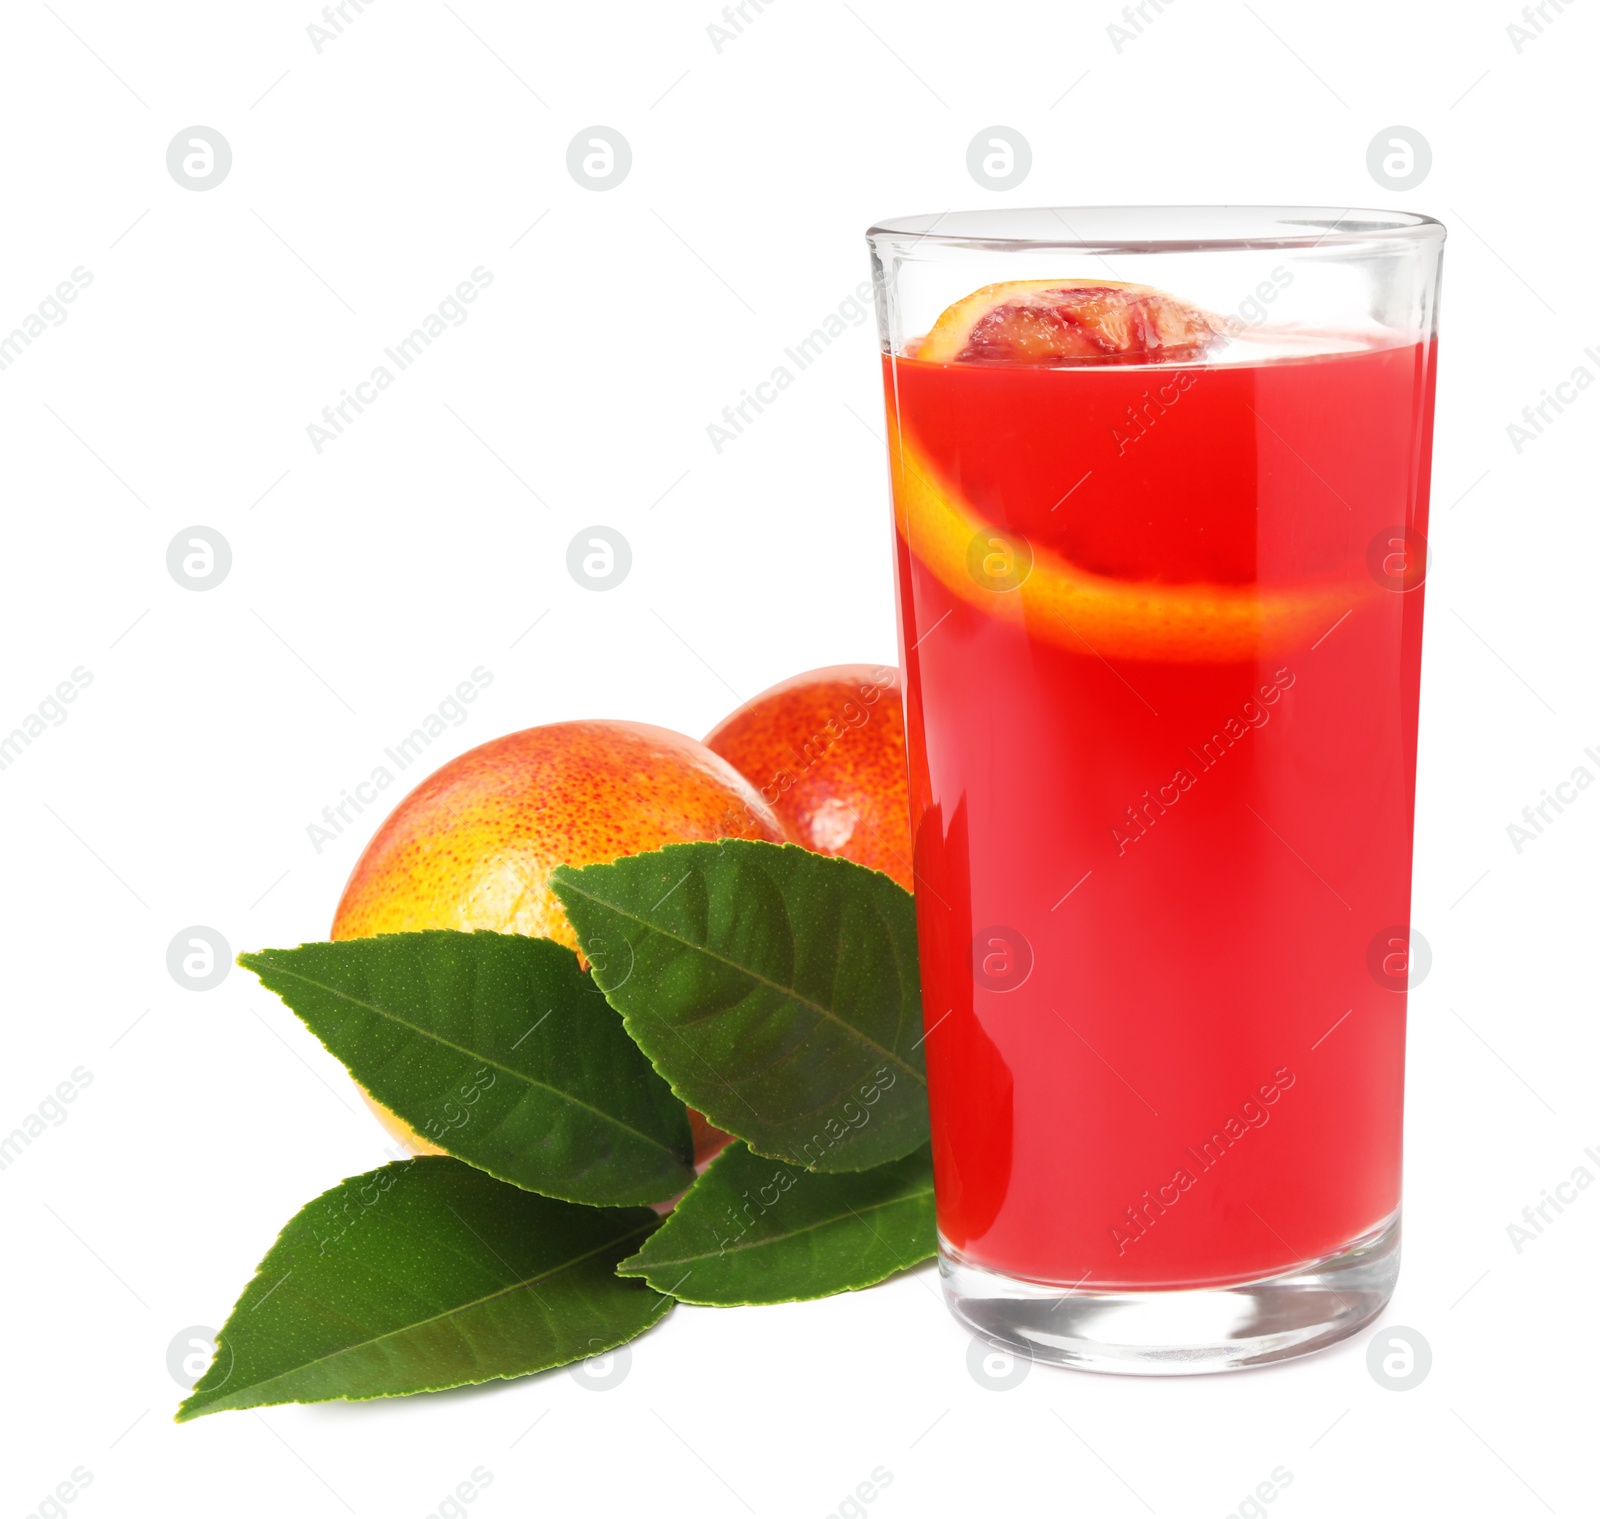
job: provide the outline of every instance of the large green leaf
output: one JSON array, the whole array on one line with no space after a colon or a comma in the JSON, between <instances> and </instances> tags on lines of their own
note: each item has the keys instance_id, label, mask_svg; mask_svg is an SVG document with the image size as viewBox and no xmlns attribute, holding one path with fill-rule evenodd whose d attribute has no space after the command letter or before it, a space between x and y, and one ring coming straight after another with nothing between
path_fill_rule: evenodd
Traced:
<instances>
[{"instance_id":1,"label":"large green leaf","mask_svg":"<svg viewBox=\"0 0 1600 1519\"><path fill-rule=\"evenodd\" d=\"M680 1097L761 1152L824 1172L862 1170L909 1153L928 1139L914 914L911 896L883 874L791 846L726 840L678 845L580 869L560 867L551 879L607 996L624 1016L630 1032Z\"/></svg>"},{"instance_id":2,"label":"large green leaf","mask_svg":"<svg viewBox=\"0 0 1600 1519\"><path fill-rule=\"evenodd\" d=\"M616 1205L658 1201L677 1193L693 1179L693 1144L684 1108L643 1056L571 951L551 941L523 936L438 930L245 953L238 960L278 994L369 1092L438 1146L508 1182L570 1201Z\"/></svg>"},{"instance_id":3,"label":"large green leaf","mask_svg":"<svg viewBox=\"0 0 1600 1519\"><path fill-rule=\"evenodd\" d=\"M737 1141L722 1152L679 1203L664 1225L616 1269L624 1275L642 1276L656 1289L688 1302L716 1305L758 1304L814 1298L869 1286L936 1253L932 1165L926 1146L904 1158L866 1171L831 1175L797 1169L753 1153Z\"/></svg>"},{"instance_id":4,"label":"large green leaf","mask_svg":"<svg viewBox=\"0 0 1600 1519\"><path fill-rule=\"evenodd\" d=\"M640 1333L669 1311L673 1299L614 1275L614 1267L659 1224L650 1209L603 1209L562 1202L512 1187L446 1156L399 1162L342 1182L296 1214L267 1253L218 1336L216 1359L178 1411L179 1421L224 1409L405 1394L520 1376L601 1354Z\"/></svg>"}]
</instances>

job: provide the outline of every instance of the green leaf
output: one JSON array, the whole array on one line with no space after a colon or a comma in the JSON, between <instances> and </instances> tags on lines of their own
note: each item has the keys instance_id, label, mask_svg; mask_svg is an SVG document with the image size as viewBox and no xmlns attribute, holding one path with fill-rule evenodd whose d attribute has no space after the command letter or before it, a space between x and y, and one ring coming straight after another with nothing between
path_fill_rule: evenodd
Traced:
<instances>
[{"instance_id":1,"label":"green leaf","mask_svg":"<svg viewBox=\"0 0 1600 1519\"><path fill-rule=\"evenodd\" d=\"M398 1162L340 1183L300 1211L270 1248L218 1336L216 1359L178 1411L178 1422L221 1409L398 1395L530 1374L600 1354L640 1334L669 1310L673 1300L614 1275L614 1266L658 1225L649 1209L604 1209L566 1203L517 1189L446 1156Z\"/></svg>"},{"instance_id":2,"label":"green leaf","mask_svg":"<svg viewBox=\"0 0 1600 1519\"><path fill-rule=\"evenodd\" d=\"M277 993L375 1098L440 1147L503 1180L568 1201L601 1204L646 1203L670 1197L693 1180L693 1144L685 1109L643 1056L571 951L552 941L524 936L435 930L240 954L239 961Z\"/></svg>"},{"instance_id":3,"label":"green leaf","mask_svg":"<svg viewBox=\"0 0 1600 1519\"><path fill-rule=\"evenodd\" d=\"M753 1153L737 1141L720 1154L641 1249L616 1268L623 1275L644 1277L654 1288L687 1302L724 1306L810 1299L869 1286L936 1254L932 1169L929 1148L867 1171L829 1175L797 1169Z\"/></svg>"},{"instance_id":4,"label":"green leaf","mask_svg":"<svg viewBox=\"0 0 1600 1519\"><path fill-rule=\"evenodd\" d=\"M628 1030L680 1097L761 1152L821 1171L859 1171L905 1155L928 1140L913 898L884 874L792 846L725 839L718 843L681 844L580 869L559 867L551 879L606 995L624 1016Z\"/></svg>"}]
</instances>

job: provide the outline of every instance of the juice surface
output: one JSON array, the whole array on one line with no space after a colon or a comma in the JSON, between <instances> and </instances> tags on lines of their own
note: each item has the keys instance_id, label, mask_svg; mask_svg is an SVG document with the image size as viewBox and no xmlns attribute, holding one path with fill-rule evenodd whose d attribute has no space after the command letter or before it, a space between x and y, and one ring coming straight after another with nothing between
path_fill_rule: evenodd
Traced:
<instances>
[{"instance_id":1,"label":"juice surface","mask_svg":"<svg viewBox=\"0 0 1600 1519\"><path fill-rule=\"evenodd\" d=\"M1425 527L1434 346L1419 342L1230 365L1033 367L883 360L896 470L897 551L925 1018L940 1233L964 1259L1009 1275L1085 1288L1201 1286L1258 1278L1324 1255L1383 1222L1399 1205L1405 996L1385 969L1408 920L1422 592L1415 555ZM1249 633L1212 637L1212 609L1260 605L1288 609ZM1151 606L1176 606L1167 634L1150 637ZM963 579L956 535L975 525ZM1068 592L1080 574L1093 599Z\"/></svg>"}]
</instances>

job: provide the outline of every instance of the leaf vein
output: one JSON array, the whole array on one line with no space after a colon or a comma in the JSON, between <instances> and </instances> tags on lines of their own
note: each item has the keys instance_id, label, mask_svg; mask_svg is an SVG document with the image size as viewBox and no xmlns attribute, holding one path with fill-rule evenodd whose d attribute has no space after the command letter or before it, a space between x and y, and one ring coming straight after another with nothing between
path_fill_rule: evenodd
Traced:
<instances>
[{"instance_id":1,"label":"leaf vein","mask_svg":"<svg viewBox=\"0 0 1600 1519\"><path fill-rule=\"evenodd\" d=\"M682 1168L682 1158L674 1147L561 1088L540 1080L479 1051L471 1049L417 1024L379 1005L357 997L342 989L323 983L295 968L258 954L249 957L245 962L253 968L256 961L279 973L291 977L392 1022L444 1047L499 1070L531 1087L550 1092L577 1107L592 1113L606 1123L638 1138L651 1147L667 1154Z\"/></svg>"},{"instance_id":2,"label":"leaf vein","mask_svg":"<svg viewBox=\"0 0 1600 1519\"><path fill-rule=\"evenodd\" d=\"M913 1203L933 1196L932 1183L925 1187L874 1203L863 1209L852 1208L847 1204L843 1205L845 1211L814 1221L799 1228L722 1248L716 1251L678 1257L654 1257L641 1264L651 1269L702 1262L730 1254L780 1243L841 1221L848 1215L866 1223L862 1213L875 1213L907 1203ZM869 1232L881 1239L868 1225Z\"/></svg>"},{"instance_id":3,"label":"leaf vein","mask_svg":"<svg viewBox=\"0 0 1600 1519\"><path fill-rule=\"evenodd\" d=\"M480 1297L455 1305L429 1317L336 1349L288 1368L262 1380L234 1390L235 1394L259 1392L316 1367L422 1329L523 1290L532 1290L540 1283L551 1279L642 1234L646 1236L658 1226L652 1223L644 1228L636 1227L550 1269L505 1285ZM218 1398L217 1403L227 1402L227 1398Z\"/></svg>"},{"instance_id":4,"label":"leaf vein","mask_svg":"<svg viewBox=\"0 0 1600 1519\"><path fill-rule=\"evenodd\" d=\"M822 1020L836 1025L857 1040L891 1061L919 1083L926 1085L926 1076L892 1049L887 1048L829 1008L794 988L784 986L752 968L665 928L578 885L573 874L562 874L561 883L576 894L664 938L694 950L746 976L751 980L812 1011Z\"/></svg>"}]
</instances>

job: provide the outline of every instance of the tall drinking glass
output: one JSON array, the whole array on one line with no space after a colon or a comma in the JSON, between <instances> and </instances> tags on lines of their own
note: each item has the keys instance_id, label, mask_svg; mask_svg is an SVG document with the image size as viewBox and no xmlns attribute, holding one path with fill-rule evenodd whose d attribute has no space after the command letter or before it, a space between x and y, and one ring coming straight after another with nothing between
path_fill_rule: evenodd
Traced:
<instances>
[{"instance_id":1,"label":"tall drinking glass","mask_svg":"<svg viewBox=\"0 0 1600 1519\"><path fill-rule=\"evenodd\" d=\"M1426 216L1344 210L1234 207L1012 209L894 219L869 231L883 349L941 1264L949 1305L976 1332L1042 1359L1120 1372L1204 1372L1278 1361L1347 1336L1382 1310L1398 1273L1405 1015L1414 786L1439 266L1445 230Z\"/></svg>"}]
</instances>

